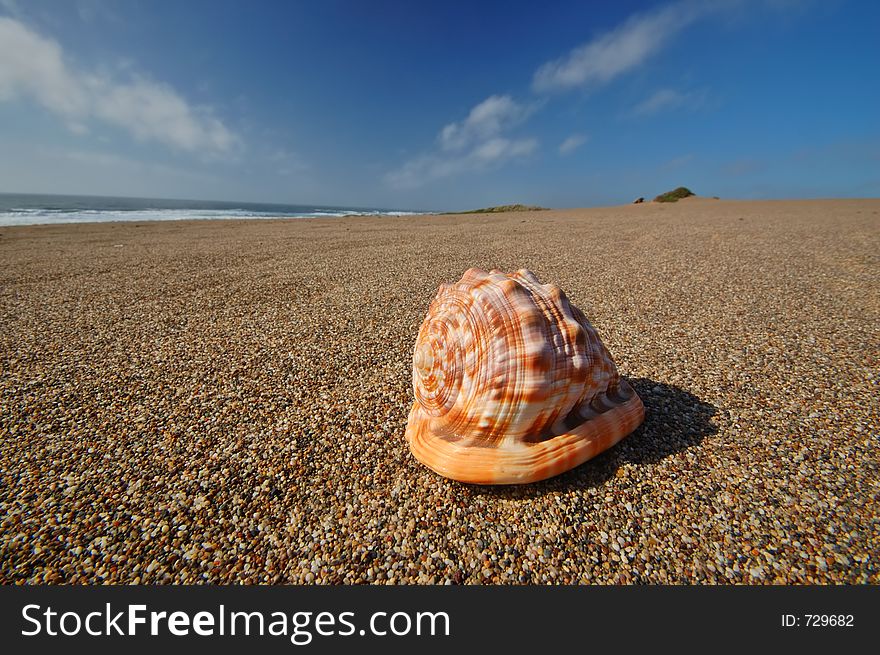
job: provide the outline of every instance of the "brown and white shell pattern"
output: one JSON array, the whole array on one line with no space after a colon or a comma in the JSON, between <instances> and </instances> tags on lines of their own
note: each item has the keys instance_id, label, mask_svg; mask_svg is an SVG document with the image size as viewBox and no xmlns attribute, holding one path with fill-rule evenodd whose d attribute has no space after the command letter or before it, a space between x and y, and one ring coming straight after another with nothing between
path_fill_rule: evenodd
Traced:
<instances>
[{"instance_id":1,"label":"brown and white shell pattern","mask_svg":"<svg viewBox=\"0 0 880 655\"><path fill-rule=\"evenodd\" d=\"M482 484L524 483L548 478L575 467L618 442L642 423L645 408L628 382L620 378L612 358L585 316L556 285L541 284L535 275L524 268L512 274L470 268L456 284L442 284L419 331L414 350L413 383L415 398L405 435L416 458L434 471L458 481Z\"/></svg>"}]
</instances>

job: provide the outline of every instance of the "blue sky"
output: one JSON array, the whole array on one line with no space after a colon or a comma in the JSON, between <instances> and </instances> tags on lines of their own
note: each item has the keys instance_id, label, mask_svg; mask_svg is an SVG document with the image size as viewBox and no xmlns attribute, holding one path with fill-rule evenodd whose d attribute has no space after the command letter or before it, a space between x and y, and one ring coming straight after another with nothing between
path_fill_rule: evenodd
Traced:
<instances>
[{"instance_id":1,"label":"blue sky","mask_svg":"<svg viewBox=\"0 0 880 655\"><path fill-rule=\"evenodd\" d=\"M146 196L447 210L517 202L563 207L621 204L684 184L700 194L729 198L880 197L880 3L869 1L724 0L701 2L405 2L263 2L135 0L0 0L0 191Z\"/></svg>"}]
</instances>

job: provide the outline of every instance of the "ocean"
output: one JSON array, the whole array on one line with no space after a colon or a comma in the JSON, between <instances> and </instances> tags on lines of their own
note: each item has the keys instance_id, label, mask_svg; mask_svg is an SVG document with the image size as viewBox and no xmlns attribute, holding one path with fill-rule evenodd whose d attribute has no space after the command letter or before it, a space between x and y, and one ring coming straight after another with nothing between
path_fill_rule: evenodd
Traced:
<instances>
[{"instance_id":1,"label":"ocean","mask_svg":"<svg viewBox=\"0 0 880 655\"><path fill-rule=\"evenodd\" d=\"M377 208L300 205L236 202L89 196L80 196L0 193L0 226L119 221L189 220L198 219L255 219L329 217L338 217L348 215L389 215L398 216L423 214L427 212Z\"/></svg>"}]
</instances>

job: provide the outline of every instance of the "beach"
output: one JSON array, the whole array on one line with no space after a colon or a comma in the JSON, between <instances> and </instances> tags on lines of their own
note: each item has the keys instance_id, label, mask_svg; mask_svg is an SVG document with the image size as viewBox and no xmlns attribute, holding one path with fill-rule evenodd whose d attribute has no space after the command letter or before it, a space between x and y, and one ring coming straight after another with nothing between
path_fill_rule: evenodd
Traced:
<instances>
[{"instance_id":1,"label":"beach","mask_svg":"<svg viewBox=\"0 0 880 655\"><path fill-rule=\"evenodd\" d=\"M880 477L877 454L880 419L880 200L735 201L691 198L677 202L485 215L377 216L320 219L133 222L0 228L0 515L0 583L333 583L541 584L554 583L880 583ZM403 435L412 401L412 346L438 285L455 281L470 268L530 269L544 282L556 283L585 314L646 407L645 424L610 450L558 477L526 486L480 487L445 480L413 459Z\"/></svg>"}]
</instances>

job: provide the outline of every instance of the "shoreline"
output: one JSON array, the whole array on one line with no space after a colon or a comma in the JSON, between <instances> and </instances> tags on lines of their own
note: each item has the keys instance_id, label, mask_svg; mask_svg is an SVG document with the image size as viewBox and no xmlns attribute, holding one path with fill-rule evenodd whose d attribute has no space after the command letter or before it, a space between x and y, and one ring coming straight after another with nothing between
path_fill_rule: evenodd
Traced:
<instances>
[{"instance_id":1,"label":"shoreline","mask_svg":"<svg viewBox=\"0 0 880 655\"><path fill-rule=\"evenodd\" d=\"M49 223L35 223L20 225L0 225L0 229L76 225L111 224L115 225L165 223L191 223L214 222L230 223L258 221L276 222L303 221L333 221L363 218L388 219L402 219L422 217L445 217L474 216L479 217L517 215L533 215L551 212L571 212L624 211L629 207L633 207L635 211L644 211L652 208L690 205L700 203L710 203L714 205L766 203L783 205L799 203L812 204L816 203L879 202L879 198L835 198L755 200L751 199L724 199L700 196L692 196L673 203L663 203L647 200L642 203L631 203L590 207L550 208L509 212L482 211L478 210L451 212L414 212L392 211L387 213L369 214L348 214L336 216L276 216L179 218L83 221L72 221Z\"/></svg>"}]
</instances>

